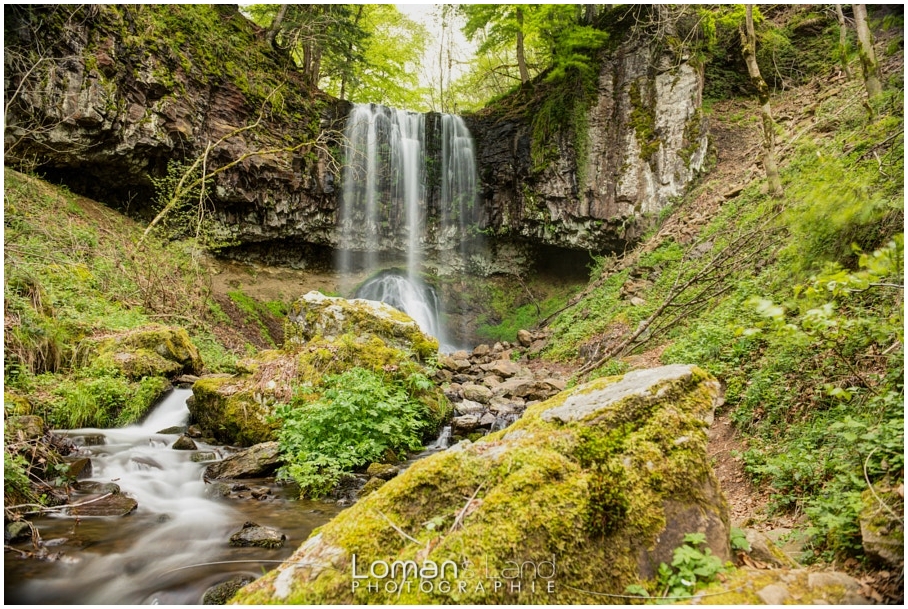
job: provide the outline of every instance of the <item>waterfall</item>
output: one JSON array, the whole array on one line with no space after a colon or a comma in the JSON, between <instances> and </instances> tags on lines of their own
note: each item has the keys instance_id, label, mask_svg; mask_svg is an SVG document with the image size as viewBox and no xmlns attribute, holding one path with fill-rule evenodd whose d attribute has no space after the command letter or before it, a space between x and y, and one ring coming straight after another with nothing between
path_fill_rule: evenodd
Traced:
<instances>
[{"instance_id":1,"label":"waterfall","mask_svg":"<svg viewBox=\"0 0 908 609\"><path fill-rule=\"evenodd\" d=\"M339 239L338 270L347 273L380 268L382 253L387 257L396 252L405 259L405 273L383 273L370 280L359 289L356 296L381 300L401 309L415 319L422 329L445 343L435 292L421 280L420 273L427 252L450 248L450 244L460 242L460 258L465 262L465 245L476 216L476 191L477 183L474 146L468 129L460 117L446 114L437 116L438 120L427 121L427 115L399 110L373 104L355 104L349 116L345 131L345 159L342 195L339 211Z\"/></svg>"}]
</instances>

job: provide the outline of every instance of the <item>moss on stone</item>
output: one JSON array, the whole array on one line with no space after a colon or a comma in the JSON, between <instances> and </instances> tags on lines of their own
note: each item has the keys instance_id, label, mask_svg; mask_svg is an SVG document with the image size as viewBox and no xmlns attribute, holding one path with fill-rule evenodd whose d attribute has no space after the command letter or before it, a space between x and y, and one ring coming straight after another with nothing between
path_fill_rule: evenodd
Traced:
<instances>
[{"instance_id":1,"label":"moss on stone","mask_svg":"<svg viewBox=\"0 0 908 609\"><path fill-rule=\"evenodd\" d=\"M153 324L99 340L90 339L80 348L95 355L89 367L96 370L118 370L125 376L134 380L150 376L161 376L172 377L181 373L199 374L202 369L201 357L184 329Z\"/></svg>"},{"instance_id":2,"label":"moss on stone","mask_svg":"<svg viewBox=\"0 0 908 609\"><path fill-rule=\"evenodd\" d=\"M628 93L631 105L631 110L629 115L630 125L634 130L640 149L640 158L648 163L652 157L660 148L661 142L656 132L655 105L651 99L644 99L644 93L641 89L641 82L632 82L628 89Z\"/></svg>"},{"instance_id":3,"label":"moss on stone","mask_svg":"<svg viewBox=\"0 0 908 609\"><path fill-rule=\"evenodd\" d=\"M695 367L688 376L660 383L649 394L631 396L599 409L589 417L566 423L541 416L578 395L594 395L621 378L602 379L529 408L523 418L508 428L418 462L324 526L288 563L240 592L238 602L335 603L501 603L591 602L589 591L622 594L627 585L640 582L641 565L657 557L666 527L666 506L672 502L688 504L727 523L723 502L715 503L716 484L705 454L707 420L712 410L716 387ZM452 561L460 567L453 589L420 590L415 578L410 589L368 591L365 583L353 590L352 556L360 573L373 561ZM524 573L519 591L509 586L514 564L554 562L553 593L549 593L547 572ZM294 568L293 563L313 564L314 557L325 560L324 568Z\"/></svg>"}]
</instances>

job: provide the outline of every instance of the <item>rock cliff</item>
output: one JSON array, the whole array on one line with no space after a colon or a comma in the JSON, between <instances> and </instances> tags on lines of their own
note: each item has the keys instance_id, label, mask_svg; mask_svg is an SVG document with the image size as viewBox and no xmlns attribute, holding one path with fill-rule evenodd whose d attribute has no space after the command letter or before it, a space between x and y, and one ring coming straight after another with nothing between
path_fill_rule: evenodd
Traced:
<instances>
[{"instance_id":1,"label":"rock cliff","mask_svg":"<svg viewBox=\"0 0 908 609\"><path fill-rule=\"evenodd\" d=\"M339 172L331 160L340 156L340 134L351 105L320 94L266 47L261 31L232 7L188 6L12 7L6 9L7 128L4 135L7 162L36 169L70 187L150 218L156 212L155 189L167 177L169 165L195 159L211 145L206 164L210 168L242 160L216 177L208 192L221 235L260 256L298 258L301 264L313 263L339 244L338 223ZM544 162L532 157L533 108L515 117L492 112L466 118L476 141L481 190L476 228L492 235L492 253L511 245L548 245L576 250L611 251L637 238L653 217L684 189L702 165L706 148L706 124L699 110L703 75L687 62L638 42L626 42L604 56L595 92L584 119L549 136Z\"/></svg>"}]
</instances>

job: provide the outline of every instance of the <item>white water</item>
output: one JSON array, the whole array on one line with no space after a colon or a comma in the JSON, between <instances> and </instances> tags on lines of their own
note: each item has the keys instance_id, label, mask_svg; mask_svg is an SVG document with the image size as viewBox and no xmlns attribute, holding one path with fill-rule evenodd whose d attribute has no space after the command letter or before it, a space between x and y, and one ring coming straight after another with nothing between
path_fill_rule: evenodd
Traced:
<instances>
[{"instance_id":1,"label":"white water","mask_svg":"<svg viewBox=\"0 0 908 609\"><path fill-rule=\"evenodd\" d=\"M406 265L405 277L386 278L380 275L376 285L363 286L356 296L381 300L410 314L425 332L435 336L442 345L446 342L434 292L427 288L420 275L427 251L457 241L461 243L461 257L466 258L464 247L475 212L477 183L473 142L465 123L457 116L441 114L437 133L438 141L434 189L427 183L429 159L426 124L426 115L393 109L378 105L356 104L347 120L343 193L339 214L340 245L337 263L341 273L361 269L369 271L379 270L381 251L396 248L404 250ZM436 193L437 230L429 230L431 204L429 192Z\"/></svg>"},{"instance_id":2,"label":"white water","mask_svg":"<svg viewBox=\"0 0 908 609\"><path fill-rule=\"evenodd\" d=\"M23 561L6 554L6 599L22 603L79 603L122 604L155 603L179 604L198 603L207 587L227 580L232 574L261 575L262 568L271 569L301 543L313 527L328 521L328 516L312 516L309 501L293 505L279 499L261 503L250 499L216 500L206 497L202 471L206 464L191 462L191 452L170 449L178 435L156 433L163 428L185 424L189 415L185 402L191 390L174 390L142 424L119 429L84 429L67 432L77 443L80 437L103 435L105 444L85 447L81 451L92 459L92 481L117 483L123 492L137 500L138 507L134 513L120 517L58 517L35 519L44 541L58 539L49 550L62 551L63 559L56 562ZM289 542L282 550L229 547L229 536L251 518L265 526L275 526L288 534ZM221 565L205 564L233 560L244 562ZM211 451L215 448L199 443L200 450Z\"/></svg>"}]
</instances>

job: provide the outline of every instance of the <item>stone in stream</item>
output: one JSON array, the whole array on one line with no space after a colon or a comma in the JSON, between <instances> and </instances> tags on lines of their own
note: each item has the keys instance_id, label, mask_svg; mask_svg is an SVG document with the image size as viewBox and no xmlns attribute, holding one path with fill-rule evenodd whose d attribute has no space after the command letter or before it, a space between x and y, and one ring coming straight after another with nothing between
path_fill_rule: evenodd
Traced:
<instances>
[{"instance_id":1,"label":"stone in stream","mask_svg":"<svg viewBox=\"0 0 908 609\"><path fill-rule=\"evenodd\" d=\"M187 435L181 435L174 443L171 448L175 450L197 450L198 448L195 442Z\"/></svg>"},{"instance_id":2,"label":"stone in stream","mask_svg":"<svg viewBox=\"0 0 908 609\"><path fill-rule=\"evenodd\" d=\"M270 549L276 549L282 547L286 539L286 536L274 528L262 526L252 522L246 522L241 530L231 535L229 542L231 546L240 547L247 547L252 546Z\"/></svg>"},{"instance_id":3,"label":"stone in stream","mask_svg":"<svg viewBox=\"0 0 908 609\"><path fill-rule=\"evenodd\" d=\"M274 441L255 445L228 457L221 461L208 466L205 471L205 478L210 479L235 478L255 478L269 476L276 471L280 463L280 454L278 442Z\"/></svg>"},{"instance_id":4,"label":"stone in stream","mask_svg":"<svg viewBox=\"0 0 908 609\"><path fill-rule=\"evenodd\" d=\"M89 478L92 473L92 463L90 458L84 457L76 457L74 458L64 458L68 463L67 476L71 479L82 479Z\"/></svg>"},{"instance_id":5,"label":"stone in stream","mask_svg":"<svg viewBox=\"0 0 908 609\"><path fill-rule=\"evenodd\" d=\"M195 453L190 456L190 460L193 462L203 462L214 461L218 458L216 453L207 451L201 451Z\"/></svg>"},{"instance_id":6,"label":"stone in stream","mask_svg":"<svg viewBox=\"0 0 908 609\"><path fill-rule=\"evenodd\" d=\"M66 513L71 516L125 516L137 509L138 505L136 500L118 492L116 493L84 496L79 498L75 505L66 507Z\"/></svg>"},{"instance_id":7,"label":"stone in stream","mask_svg":"<svg viewBox=\"0 0 908 609\"><path fill-rule=\"evenodd\" d=\"M80 494L93 494L98 495L111 493L116 494L121 492L120 486L115 483L86 480L76 482L73 486L74 491Z\"/></svg>"},{"instance_id":8,"label":"stone in stream","mask_svg":"<svg viewBox=\"0 0 908 609\"><path fill-rule=\"evenodd\" d=\"M158 431L157 434L167 435L184 434L187 430L187 426L181 425L173 426Z\"/></svg>"},{"instance_id":9,"label":"stone in stream","mask_svg":"<svg viewBox=\"0 0 908 609\"><path fill-rule=\"evenodd\" d=\"M478 402L467 399L464 399L455 405L454 409L456 414L460 415L473 414L481 413L485 409L484 405Z\"/></svg>"},{"instance_id":10,"label":"stone in stream","mask_svg":"<svg viewBox=\"0 0 908 609\"><path fill-rule=\"evenodd\" d=\"M400 469L397 467L389 464L379 463L371 463L366 471L366 474L371 477L376 477L384 480L388 480L398 475Z\"/></svg>"},{"instance_id":11,"label":"stone in stream","mask_svg":"<svg viewBox=\"0 0 908 609\"><path fill-rule=\"evenodd\" d=\"M713 554L723 561L730 559L727 502L722 498L707 452L707 429L720 399L720 384L698 367L675 365L592 381L527 409L523 417L505 429L421 459L319 529L282 565L238 592L235 603L431 603L490 604L588 603L597 599L584 591L622 595L628 585L657 576L659 563L671 563L674 551L688 533L701 532ZM351 587L355 555L357 574L377 562L414 561L418 564L449 565L450 589L424 589L415 575L391 592L375 577ZM494 587L489 578L508 578L507 567L515 564L536 566L530 577L517 577L521 588ZM424 526L436 519L446 523L438 529ZM551 573L552 593L542 573ZM365 586L379 582L378 592ZM417 544L398 533L405 530Z\"/></svg>"},{"instance_id":12,"label":"stone in stream","mask_svg":"<svg viewBox=\"0 0 908 609\"><path fill-rule=\"evenodd\" d=\"M30 523L25 520L18 520L7 523L4 533L4 538L5 542L15 542L30 539L32 535Z\"/></svg>"},{"instance_id":13,"label":"stone in stream","mask_svg":"<svg viewBox=\"0 0 908 609\"><path fill-rule=\"evenodd\" d=\"M226 581L208 588L203 595L201 604L206 605L226 605L236 593L241 588L256 579L246 575L239 575L233 577Z\"/></svg>"},{"instance_id":14,"label":"stone in stream","mask_svg":"<svg viewBox=\"0 0 908 609\"><path fill-rule=\"evenodd\" d=\"M464 399L486 404L488 403L493 396L492 390L485 386L472 383L463 384L463 391Z\"/></svg>"}]
</instances>

